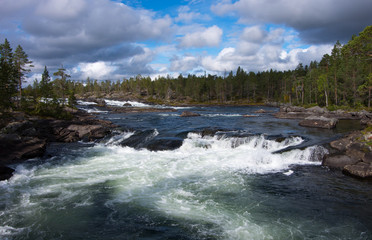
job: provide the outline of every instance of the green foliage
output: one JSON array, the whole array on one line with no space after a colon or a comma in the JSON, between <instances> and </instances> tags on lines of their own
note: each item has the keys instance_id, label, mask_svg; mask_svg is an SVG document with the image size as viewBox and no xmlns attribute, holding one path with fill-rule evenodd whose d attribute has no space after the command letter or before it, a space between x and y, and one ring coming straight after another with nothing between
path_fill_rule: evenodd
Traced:
<instances>
[{"instance_id":1,"label":"green foliage","mask_svg":"<svg viewBox=\"0 0 372 240\"><path fill-rule=\"evenodd\" d=\"M13 59L13 52L7 39L5 39L4 43L0 45L0 109L2 112L10 109L13 105L12 97L17 91L17 80L18 76L15 65Z\"/></svg>"}]
</instances>

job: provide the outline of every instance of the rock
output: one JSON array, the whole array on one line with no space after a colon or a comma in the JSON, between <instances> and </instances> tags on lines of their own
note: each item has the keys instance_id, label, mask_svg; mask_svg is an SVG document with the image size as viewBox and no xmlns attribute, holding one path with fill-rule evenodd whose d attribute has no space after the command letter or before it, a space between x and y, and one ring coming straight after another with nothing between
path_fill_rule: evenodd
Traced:
<instances>
[{"instance_id":1,"label":"rock","mask_svg":"<svg viewBox=\"0 0 372 240\"><path fill-rule=\"evenodd\" d=\"M9 134L14 133L20 133L27 128L31 127L31 123L30 122L25 120L26 121L22 121L18 122L19 121L9 123L8 125L1 130L1 133Z\"/></svg>"},{"instance_id":2,"label":"rock","mask_svg":"<svg viewBox=\"0 0 372 240\"><path fill-rule=\"evenodd\" d=\"M365 154L363 158L363 162L370 163L371 165L372 161L372 152L369 152Z\"/></svg>"},{"instance_id":3,"label":"rock","mask_svg":"<svg viewBox=\"0 0 372 240\"><path fill-rule=\"evenodd\" d=\"M148 142L151 140L158 134L156 130L146 130L142 131L136 131L133 135L128 138L123 140L120 144L123 146L126 146L131 147L137 149L143 148L147 146Z\"/></svg>"},{"instance_id":4,"label":"rock","mask_svg":"<svg viewBox=\"0 0 372 240\"><path fill-rule=\"evenodd\" d=\"M350 157L346 155L329 155L325 157L322 163L323 166L327 166L329 167L342 169L347 165L351 165L360 162L360 160L353 158Z\"/></svg>"},{"instance_id":5,"label":"rock","mask_svg":"<svg viewBox=\"0 0 372 240\"><path fill-rule=\"evenodd\" d=\"M200 114L188 111L184 111L180 116L181 117L195 117L200 116Z\"/></svg>"},{"instance_id":6,"label":"rock","mask_svg":"<svg viewBox=\"0 0 372 240\"><path fill-rule=\"evenodd\" d=\"M311 116L312 113L306 112L278 112L273 115L277 118L284 119L304 119L310 116Z\"/></svg>"},{"instance_id":7,"label":"rock","mask_svg":"<svg viewBox=\"0 0 372 240\"><path fill-rule=\"evenodd\" d=\"M90 140L102 138L109 132L101 125L79 125L73 124L69 126L66 129L72 132L76 132L79 138L82 139L88 139Z\"/></svg>"},{"instance_id":8,"label":"rock","mask_svg":"<svg viewBox=\"0 0 372 240\"><path fill-rule=\"evenodd\" d=\"M296 106L290 106L286 108L286 112L305 112L306 110L305 108Z\"/></svg>"},{"instance_id":9,"label":"rock","mask_svg":"<svg viewBox=\"0 0 372 240\"><path fill-rule=\"evenodd\" d=\"M250 115L246 114L248 115L243 115L243 117L257 117L257 115Z\"/></svg>"},{"instance_id":10,"label":"rock","mask_svg":"<svg viewBox=\"0 0 372 240\"><path fill-rule=\"evenodd\" d=\"M346 138L341 138L343 139L339 139L331 142L330 145L333 148L338 150L339 151L346 151L347 148L351 143L350 139Z\"/></svg>"},{"instance_id":11,"label":"rock","mask_svg":"<svg viewBox=\"0 0 372 240\"><path fill-rule=\"evenodd\" d=\"M346 152L346 156L347 155L351 157L356 159L361 160L363 159L365 154L368 150L369 149L365 149L364 144L360 143L353 143L347 148Z\"/></svg>"},{"instance_id":12,"label":"rock","mask_svg":"<svg viewBox=\"0 0 372 240\"><path fill-rule=\"evenodd\" d=\"M97 106L104 107L106 107L106 103L104 99L94 99L94 100L97 104Z\"/></svg>"},{"instance_id":13,"label":"rock","mask_svg":"<svg viewBox=\"0 0 372 240\"><path fill-rule=\"evenodd\" d=\"M1 144L0 153L0 162L5 163L11 163L11 162L24 160L29 158L40 157L43 155L46 149L46 141L35 137L21 137L15 134L0 134L0 146Z\"/></svg>"},{"instance_id":14,"label":"rock","mask_svg":"<svg viewBox=\"0 0 372 240\"><path fill-rule=\"evenodd\" d=\"M0 181L6 180L12 177L14 170L14 169L4 166L0 166Z\"/></svg>"},{"instance_id":15,"label":"rock","mask_svg":"<svg viewBox=\"0 0 372 240\"><path fill-rule=\"evenodd\" d=\"M307 109L306 110L308 111L319 114L323 114L329 111L325 109L318 106L315 106Z\"/></svg>"},{"instance_id":16,"label":"rock","mask_svg":"<svg viewBox=\"0 0 372 240\"><path fill-rule=\"evenodd\" d=\"M267 112L263 109L260 109L254 112L255 113L265 113Z\"/></svg>"},{"instance_id":17,"label":"rock","mask_svg":"<svg viewBox=\"0 0 372 240\"><path fill-rule=\"evenodd\" d=\"M368 178L372 178L372 165L368 163L363 162L359 162L356 164L350 165L346 165L343 169L343 173L351 176L364 179Z\"/></svg>"},{"instance_id":18,"label":"rock","mask_svg":"<svg viewBox=\"0 0 372 240\"><path fill-rule=\"evenodd\" d=\"M333 118L328 118L321 116L319 117L315 116L311 116L306 118L299 123L300 126L308 127L312 127L321 128L330 129L335 127L338 121L337 119Z\"/></svg>"},{"instance_id":19,"label":"rock","mask_svg":"<svg viewBox=\"0 0 372 240\"><path fill-rule=\"evenodd\" d=\"M170 137L168 138L161 138L152 140L147 146L146 148L149 150L153 151L157 151L172 150L177 149L182 146L183 142L183 140L182 138Z\"/></svg>"},{"instance_id":20,"label":"rock","mask_svg":"<svg viewBox=\"0 0 372 240\"><path fill-rule=\"evenodd\" d=\"M129 103L126 103L122 106L126 107L130 107L133 106Z\"/></svg>"}]
</instances>

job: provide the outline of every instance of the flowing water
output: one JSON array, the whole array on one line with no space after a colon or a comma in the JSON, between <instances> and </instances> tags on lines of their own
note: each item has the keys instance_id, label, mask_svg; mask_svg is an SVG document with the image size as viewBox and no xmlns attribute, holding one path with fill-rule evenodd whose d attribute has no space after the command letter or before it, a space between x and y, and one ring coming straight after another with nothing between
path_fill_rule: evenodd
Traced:
<instances>
[{"instance_id":1,"label":"flowing water","mask_svg":"<svg viewBox=\"0 0 372 240\"><path fill-rule=\"evenodd\" d=\"M122 127L115 134L97 143L52 144L48 150L48 157L28 161L16 166L16 173L10 180L0 182L0 239L372 239L372 184L344 176L338 171L333 171L321 166L320 160L327 150L320 145L339 134L346 129L324 130L299 127L296 120L275 120L270 113L254 114L258 107L205 107L187 109L200 113L201 117L189 118L178 117L182 111L167 113L112 114L95 106L84 106L83 101L81 107L88 111L92 109L99 110L101 118L108 119ZM151 146L161 145L161 150L151 151ZM244 114L258 115L245 119ZM278 111L274 108L263 108L267 111Z\"/></svg>"}]
</instances>

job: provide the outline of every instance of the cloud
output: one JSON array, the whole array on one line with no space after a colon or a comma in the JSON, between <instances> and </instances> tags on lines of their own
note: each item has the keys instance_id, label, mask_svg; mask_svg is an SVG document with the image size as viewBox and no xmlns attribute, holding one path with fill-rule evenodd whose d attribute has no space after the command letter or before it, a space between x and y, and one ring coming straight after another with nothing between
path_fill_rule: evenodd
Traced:
<instances>
[{"instance_id":1,"label":"cloud","mask_svg":"<svg viewBox=\"0 0 372 240\"><path fill-rule=\"evenodd\" d=\"M102 61L97 61L99 62L89 63L80 63L77 68L74 68L75 72L80 72L81 74L81 79L85 79L89 77L92 78L102 80L106 78L109 79L114 71L115 71L115 67L111 66L108 64Z\"/></svg>"},{"instance_id":2,"label":"cloud","mask_svg":"<svg viewBox=\"0 0 372 240\"><path fill-rule=\"evenodd\" d=\"M175 19L176 22L190 23L196 21L200 20L205 21L211 20L211 17L205 14L202 14L198 12L192 11L191 10L189 6L181 6L178 10L178 15Z\"/></svg>"},{"instance_id":3,"label":"cloud","mask_svg":"<svg viewBox=\"0 0 372 240\"><path fill-rule=\"evenodd\" d=\"M180 44L178 45L182 48L197 47L216 47L220 44L223 31L218 26L214 25L214 26L208 28L203 31L200 31L187 34L183 37L180 40Z\"/></svg>"},{"instance_id":4,"label":"cloud","mask_svg":"<svg viewBox=\"0 0 372 240\"><path fill-rule=\"evenodd\" d=\"M127 58L137 54L142 54L143 50L134 43L140 41L150 41L166 40L171 35L172 27L172 21L170 17L156 17L152 11L133 9L121 3L105 0L42 0L38 1L26 0L15 1L11 0L3 0L1 12L12 11L17 17L17 30L12 26L4 30L13 38L25 48L31 58L35 58L47 65L61 63L74 64L78 62L107 61L117 58ZM15 21L11 18L0 18L0 26L10 25ZM24 13L17 15L18 11Z\"/></svg>"},{"instance_id":5,"label":"cloud","mask_svg":"<svg viewBox=\"0 0 372 240\"><path fill-rule=\"evenodd\" d=\"M306 0L294 2L289 0L279 0L275 1L263 0L239 0L234 2L228 1L222 1L212 6L211 9L215 14L222 16L228 14L232 14L239 17L239 22L246 24L276 24L289 26L297 30L303 40L309 43L335 42L335 38L344 41L350 39L351 34L357 34L372 21L372 14L369 13L372 8L372 1L359 0L351 1L327 0Z\"/></svg>"}]
</instances>

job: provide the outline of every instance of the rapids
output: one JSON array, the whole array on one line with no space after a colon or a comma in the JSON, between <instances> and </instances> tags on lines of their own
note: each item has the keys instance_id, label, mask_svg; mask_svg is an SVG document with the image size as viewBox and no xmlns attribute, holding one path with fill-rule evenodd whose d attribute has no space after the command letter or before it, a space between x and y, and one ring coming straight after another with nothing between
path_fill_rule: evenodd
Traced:
<instances>
[{"instance_id":1,"label":"rapids","mask_svg":"<svg viewBox=\"0 0 372 240\"><path fill-rule=\"evenodd\" d=\"M111 114L104 111L100 116L122 126L122 130L97 143L55 144L49 147L47 157L40 159L33 159L16 166L16 173L10 180L0 182L0 239L368 239L372 238L372 185L368 182L361 182L320 166L320 159L328 151L317 143L338 134L340 130L324 130L308 129L297 126L296 121L272 119L271 114L261 114L254 119L241 116L256 111L256 107L211 107L191 109L200 113L201 117L185 119L180 118L178 113ZM179 148L150 151L147 146L160 139L182 139ZM305 148L295 149L305 143L309 143ZM136 136L140 136L140 141L134 141ZM292 147L289 151L277 152ZM276 111L273 107L266 111Z\"/></svg>"}]
</instances>

